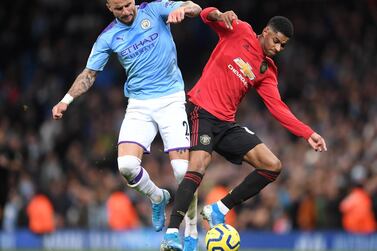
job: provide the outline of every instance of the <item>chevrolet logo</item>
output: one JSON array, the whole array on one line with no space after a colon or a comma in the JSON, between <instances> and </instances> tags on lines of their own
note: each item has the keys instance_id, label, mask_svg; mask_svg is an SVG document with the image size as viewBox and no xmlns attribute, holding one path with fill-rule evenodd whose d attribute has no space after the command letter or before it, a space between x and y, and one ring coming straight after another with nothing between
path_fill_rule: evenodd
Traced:
<instances>
[{"instance_id":1,"label":"chevrolet logo","mask_svg":"<svg viewBox=\"0 0 377 251\"><path fill-rule=\"evenodd\" d=\"M240 71L247 77L251 80L254 80L255 78L255 76L252 70L252 68L249 63L246 62L242 59L238 57L239 58L234 59L234 62L240 67Z\"/></svg>"}]
</instances>

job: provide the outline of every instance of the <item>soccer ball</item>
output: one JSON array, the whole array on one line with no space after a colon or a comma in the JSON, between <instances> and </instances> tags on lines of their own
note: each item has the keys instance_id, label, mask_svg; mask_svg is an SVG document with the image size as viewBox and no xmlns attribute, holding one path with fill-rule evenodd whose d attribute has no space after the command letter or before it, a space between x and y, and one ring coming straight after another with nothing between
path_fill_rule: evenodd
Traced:
<instances>
[{"instance_id":1,"label":"soccer ball","mask_svg":"<svg viewBox=\"0 0 377 251\"><path fill-rule=\"evenodd\" d=\"M208 251L235 251L239 250L240 246L240 238L239 234L235 228L227 224L222 223L215 226L208 231L206 235L205 240L206 247Z\"/></svg>"}]
</instances>

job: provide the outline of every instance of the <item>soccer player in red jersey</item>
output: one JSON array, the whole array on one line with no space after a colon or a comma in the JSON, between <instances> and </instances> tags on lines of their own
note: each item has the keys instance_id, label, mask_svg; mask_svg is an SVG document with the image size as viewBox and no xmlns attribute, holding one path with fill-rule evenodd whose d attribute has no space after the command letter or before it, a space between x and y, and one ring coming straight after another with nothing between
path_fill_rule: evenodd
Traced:
<instances>
[{"instance_id":1,"label":"soccer player in red jersey","mask_svg":"<svg viewBox=\"0 0 377 251\"><path fill-rule=\"evenodd\" d=\"M235 206L247 200L258 193L267 185L277 178L281 170L281 162L259 138L251 131L235 123L235 114L242 99L250 88L255 88L270 112L284 127L297 136L304 138L314 150L322 152L327 150L325 140L307 125L296 118L287 106L281 99L277 85L277 68L271 57L283 50L289 39L293 34L293 26L290 20L285 17L277 16L271 18L261 34L257 35L249 24L238 19L234 11L221 12L215 8L206 8L201 13L202 20L218 34L219 40L198 82L188 94L190 103L189 116L191 131L191 144L189 166L187 173L179 186L170 219L170 223L161 246L161 250L182 250L178 229L182 220L210 162L213 150L219 153L232 163L239 164L245 161L256 168L245 179L226 196L212 205L208 205L203 208L202 214L205 219L209 221L211 227L224 221L225 214Z\"/></svg>"}]
</instances>

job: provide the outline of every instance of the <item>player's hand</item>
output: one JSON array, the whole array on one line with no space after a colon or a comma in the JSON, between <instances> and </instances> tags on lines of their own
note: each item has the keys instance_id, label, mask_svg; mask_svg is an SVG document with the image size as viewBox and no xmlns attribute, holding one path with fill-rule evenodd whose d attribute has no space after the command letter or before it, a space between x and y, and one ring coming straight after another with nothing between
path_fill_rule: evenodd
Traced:
<instances>
[{"instance_id":1,"label":"player's hand","mask_svg":"<svg viewBox=\"0 0 377 251\"><path fill-rule=\"evenodd\" d=\"M185 11L184 7L180 7L170 13L168 16L168 18L166 23L171 24L179 23L183 21L185 17Z\"/></svg>"},{"instance_id":2,"label":"player's hand","mask_svg":"<svg viewBox=\"0 0 377 251\"><path fill-rule=\"evenodd\" d=\"M234 19L238 25L238 18L236 14L232 11L227 11L225 12L220 14L220 21L223 21L228 29L233 30L233 26L232 24Z\"/></svg>"},{"instance_id":3,"label":"player's hand","mask_svg":"<svg viewBox=\"0 0 377 251\"><path fill-rule=\"evenodd\" d=\"M63 117L63 113L67 110L68 106L68 104L60 102L54 106L52 110L52 115L53 119L57 120L62 118Z\"/></svg>"},{"instance_id":4,"label":"player's hand","mask_svg":"<svg viewBox=\"0 0 377 251\"><path fill-rule=\"evenodd\" d=\"M315 151L319 151L321 152L323 151L327 151L326 143L324 139L318 134L314 132L308 139L308 142Z\"/></svg>"}]
</instances>

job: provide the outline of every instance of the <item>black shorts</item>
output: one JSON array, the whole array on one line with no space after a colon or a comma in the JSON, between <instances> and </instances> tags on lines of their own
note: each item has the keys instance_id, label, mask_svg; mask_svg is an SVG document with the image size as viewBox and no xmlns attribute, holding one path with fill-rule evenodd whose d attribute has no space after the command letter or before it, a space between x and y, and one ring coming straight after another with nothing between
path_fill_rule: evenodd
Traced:
<instances>
[{"instance_id":1,"label":"black shorts","mask_svg":"<svg viewBox=\"0 0 377 251\"><path fill-rule=\"evenodd\" d=\"M191 103L188 103L188 113L191 132L191 144L190 151L202 150L211 154L213 150L215 151L224 157L229 161L235 164L241 164L246 153L262 142L255 134L245 127L242 127L234 122L223 121L217 118L202 108Z\"/></svg>"}]
</instances>

